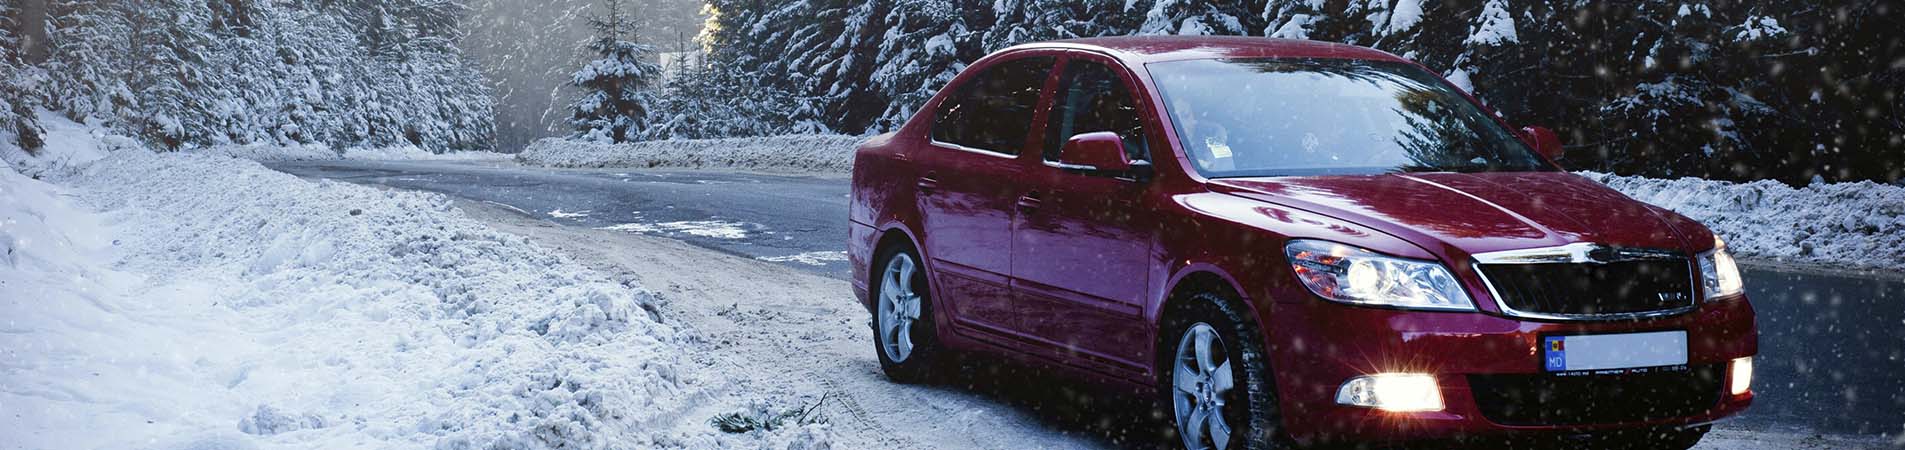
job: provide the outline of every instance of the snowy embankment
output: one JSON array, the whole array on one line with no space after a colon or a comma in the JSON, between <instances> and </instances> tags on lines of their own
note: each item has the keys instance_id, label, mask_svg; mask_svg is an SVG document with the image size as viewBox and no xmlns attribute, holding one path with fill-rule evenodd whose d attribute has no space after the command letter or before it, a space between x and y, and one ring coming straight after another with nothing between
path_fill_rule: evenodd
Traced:
<instances>
[{"instance_id":1,"label":"snowy embankment","mask_svg":"<svg viewBox=\"0 0 1905 450\"><path fill-rule=\"evenodd\" d=\"M1658 179L1581 172L1586 176L1620 191L1633 198L1676 211L1707 225L1727 241L1728 248L1737 254L1762 259L1811 263L1842 267L1889 269L1905 269L1905 187L1884 185L1870 182L1840 183L1818 183L1798 189L1769 179L1745 184L1692 178Z\"/></svg>"},{"instance_id":2,"label":"snowy embankment","mask_svg":"<svg viewBox=\"0 0 1905 450\"><path fill-rule=\"evenodd\" d=\"M842 135L787 135L783 136L697 140L672 140L611 144L556 138L538 140L517 156L518 161L528 165L573 168L662 168L729 169L771 172L845 174L851 170L854 150L866 137Z\"/></svg>"},{"instance_id":3,"label":"snowy embankment","mask_svg":"<svg viewBox=\"0 0 1905 450\"><path fill-rule=\"evenodd\" d=\"M728 379L681 357L692 340L655 313L655 297L634 282L618 282L515 235L501 233L463 215L442 196L298 179L245 160L199 154L156 154L139 148L99 153L83 168L42 168L51 184L0 166L0 328L0 434L9 445L27 448L605 448L826 447L826 425L796 426L765 433L723 434L687 411L727 387ZM78 135L56 138L41 161L77 151L98 151L98 142Z\"/></svg>"},{"instance_id":4,"label":"snowy embankment","mask_svg":"<svg viewBox=\"0 0 1905 450\"><path fill-rule=\"evenodd\" d=\"M192 150L187 152L254 160L262 162L285 161L334 160L344 159L363 160L435 160L458 161L485 160L510 160L514 155L493 152L471 151L436 154L413 146L402 146L367 148L349 148L339 151L320 144L295 145L291 146L268 144L250 144L246 145L224 145Z\"/></svg>"},{"instance_id":5,"label":"snowy embankment","mask_svg":"<svg viewBox=\"0 0 1905 450\"><path fill-rule=\"evenodd\" d=\"M119 150L144 148L136 140L112 134L99 127L84 125L53 113L40 111L36 119L48 133L49 150L30 155L11 144L0 144L0 159L21 173L38 177L48 172L78 167ZM352 159L363 160L507 160L515 156L502 153L474 151L437 154L414 146L364 147L338 150L319 144L289 145L267 144L247 144L243 145L221 145L184 150L180 152L247 159L261 162Z\"/></svg>"}]
</instances>

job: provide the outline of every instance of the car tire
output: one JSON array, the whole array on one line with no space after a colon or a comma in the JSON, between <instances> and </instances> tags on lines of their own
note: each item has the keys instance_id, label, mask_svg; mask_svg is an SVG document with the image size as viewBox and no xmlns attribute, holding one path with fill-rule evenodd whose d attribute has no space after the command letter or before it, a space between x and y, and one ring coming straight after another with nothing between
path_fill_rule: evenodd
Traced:
<instances>
[{"instance_id":1,"label":"car tire","mask_svg":"<svg viewBox=\"0 0 1905 450\"><path fill-rule=\"evenodd\" d=\"M1241 305L1219 294L1200 293L1186 298L1163 320L1158 351L1159 383L1157 387L1164 411L1178 442L1190 449L1204 448L1262 450L1293 447L1282 429L1276 391L1266 352L1255 323L1247 317ZM1224 361L1198 360L1198 339L1215 338L1207 353L1224 355ZM1220 430L1228 430L1227 439L1217 443ZM1211 405L1200 416L1198 404ZM1212 423L1207 419L1213 417L1224 419L1219 423ZM1199 366L1217 366L1200 373ZM1184 361L1187 344L1190 360Z\"/></svg>"},{"instance_id":2,"label":"car tire","mask_svg":"<svg viewBox=\"0 0 1905 450\"><path fill-rule=\"evenodd\" d=\"M894 382L913 383L927 380L939 366L942 351L934 320L934 311L926 271L916 252L907 247L896 247L883 253L870 281L870 295L876 303L872 309L875 352L879 359L883 372Z\"/></svg>"}]
</instances>

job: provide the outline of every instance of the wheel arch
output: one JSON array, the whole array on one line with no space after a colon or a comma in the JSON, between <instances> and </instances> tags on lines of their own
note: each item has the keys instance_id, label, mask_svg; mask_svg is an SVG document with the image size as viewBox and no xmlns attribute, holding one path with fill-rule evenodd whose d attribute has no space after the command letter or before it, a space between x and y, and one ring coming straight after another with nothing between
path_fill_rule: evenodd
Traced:
<instances>
[{"instance_id":1,"label":"wheel arch","mask_svg":"<svg viewBox=\"0 0 1905 450\"><path fill-rule=\"evenodd\" d=\"M933 264L914 232L898 220L891 220L877 228L867 265L867 296L862 299L863 305L871 312L876 305L875 286L878 282L878 273L884 269L881 265L885 257L897 248L909 248L918 259L917 263L928 279L928 296L936 311L944 311L944 302L939 293L937 280L933 270Z\"/></svg>"},{"instance_id":2,"label":"wheel arch","mask_svg":"<svg viewBox=\"0 0 1905 450\"><path fill-rule=\"evenodd\" d=\"M1195 294L1209 292L1226 299L1241 312L1245 319L1251 321L1260 334L1264 331L1259 303L1252 298L1234 276L1216 265L1207 263L1189 263L1180 268L1170 277L1162 296L1147 318L1158 339L1154 339L1152 377L1163 376L1156 362L1165 351L1161 348L1166 320L1190 300ZM1265 336L1259 335L1257 339L1264 340L1265 348L1269 346Z\"/></svg>"},{"instance_id":3,"label":"wheel arch","mask_svg":"<svg viewBox=\"0 0 1905 450\"><path fill-rule=\"evenodd\" d=\"M878 228L875 244L872 250L872 255L876 259L884 255L896 245L904 245L911 248L915 253L919 253L922 260L927 259L923 252L923 247L911 231L897 221L892 221Z\"/></svg>"},{"instance_id":4,"label":"wheel arch","mask_svg":"<svg viewBox=\"0 0 1905 450\"><path fill-rule=\"evenodd\" d=\"M1146 319L1154 324L1158 323L1180 303L1195 293L1204 292L1214 292L1238 303L1252 320L1256 320L1258 311L1256 303L1238 281L1228 272L1212 264L1204 263L1189 263L1175 271L1168 281L1161 297Z\"/></svg>"}]
</instances>

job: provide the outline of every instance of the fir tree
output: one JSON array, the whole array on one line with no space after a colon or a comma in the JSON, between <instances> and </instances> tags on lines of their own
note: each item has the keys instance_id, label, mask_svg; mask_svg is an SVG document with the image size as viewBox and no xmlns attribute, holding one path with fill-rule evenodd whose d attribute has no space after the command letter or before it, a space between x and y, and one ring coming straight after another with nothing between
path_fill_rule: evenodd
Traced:
<instances>
[{"instance_id":1,"label":"fir tree","mask_svg":"<svg viewBox=\"0 0 1905 450\"><path fill-rule=\"evenodd\" d=\"M793 98L784 92L753 82L760 78L730 67L713 65L704 60L690 61L667 77L658 101L651 126L645 134L648 139L698 139L779 134L794 132L823 132L827 130L801 126L792 121L789 113L793 108Z\"/></svg>"},{"instance_id":2,"label":"fir tree","mask_svg":"<svg viewBox=\"0 0 1905 450\"><path fill-rule=\"evenodd\" d=\"M1476 95L1511 123L1553 126L1569 144L1568 167L1630 174L1803 181L1816 174L1835 180L1905 178L1905 165L1886 162L1905 147L1905 104L1899 92L1905 85L1905 42L1892 31L1904 9L1880 0L1835 0L1826 2L1649 0L1586 3L1576 0L901 0L857 3L843 0L710 0L712 14L704 40L715 63L759 75L744 82L773 87L790 94L794 116L846 132L876 132L896 126L973 59L1014 44L1041 40L1140 34L1246 35L1333 41L1381 49L1421 63Z\"/></svg>"},{"instance_id":3,"label":"fir tree","mask_svg":"<svg viewBox=\"0 0 1905 450\"><path fill-rule=\"evenodd\" d=\"M587 47L599 57L572 74L570 83L583 91L580 96L571 106L572 113L571 124L579 138L619 143L640 140L643 132L648 126L653 100L649 85L659 74L659 67L648 60L652 52L651 47L638 42L633 22L623 14L621 0L604 0L605 14L589 19L597 35Z\"/></svg>"},{"instance_id":4,"label":"fir tree","mask_svg":"<svg viewBox=\"0 0 1905 450\"><path fill-rule=\"evenodd\" d=\"M490 148L492 105L480 76L451 43L464 8L455 0L333 0L286 2L253 0L49 0L46 59L9 74L49 74L44 82L12 83L25 91L6 95L16 106L31 99L48 99L45 107L77 119L91 119L167 149L226 144L271 143L321 143L336 146L415 145L435 151Z\"/></svg>"}]
</instances>

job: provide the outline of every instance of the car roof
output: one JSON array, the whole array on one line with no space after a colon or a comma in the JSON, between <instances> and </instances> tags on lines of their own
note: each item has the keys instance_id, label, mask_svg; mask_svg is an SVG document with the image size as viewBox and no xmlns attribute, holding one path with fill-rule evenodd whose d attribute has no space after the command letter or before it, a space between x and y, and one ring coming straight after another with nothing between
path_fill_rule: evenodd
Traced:
<instances>
[{"instance_id":1,"label":"car roof","mask_svg":"<svg viewBox=\"0 0 1905 450\"><path fill-rule=\"evenodd\" d=\"M1199 59L1244 58L1324 58L1408 62L1403 58L1378 50L1351 45L1320 41L1237 36L1122 36L1074 39L1023 44L1014 48L1067 48L1099 51L1135 64L1154 62Z\"/></svg>"}]
</instances>

